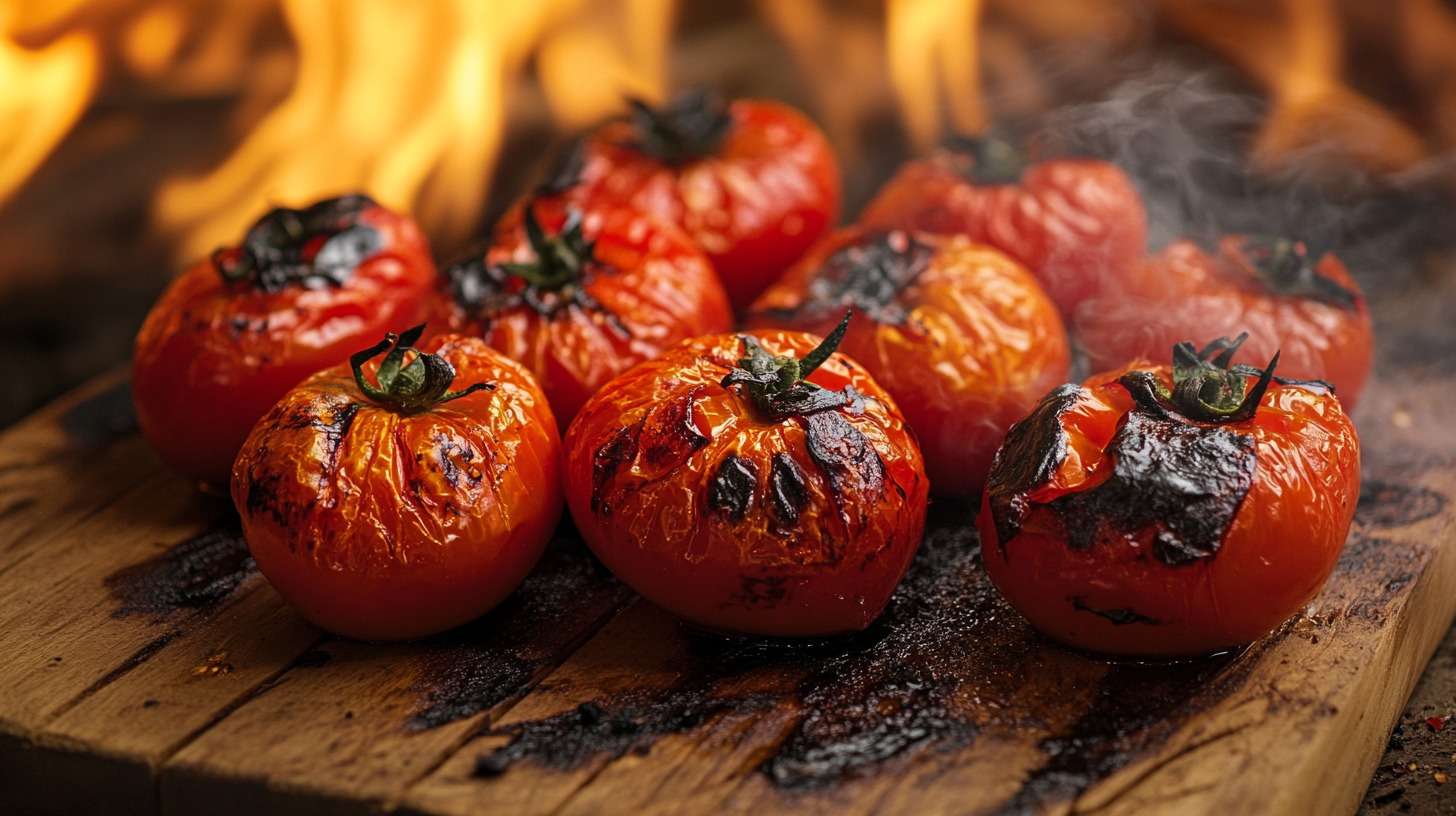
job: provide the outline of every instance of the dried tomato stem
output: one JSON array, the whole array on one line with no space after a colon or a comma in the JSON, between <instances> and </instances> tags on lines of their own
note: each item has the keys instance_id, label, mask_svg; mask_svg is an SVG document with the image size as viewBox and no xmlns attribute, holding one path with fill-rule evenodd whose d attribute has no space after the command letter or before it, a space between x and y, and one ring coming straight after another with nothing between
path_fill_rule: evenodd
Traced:
<instances>
[{"instance_id":1,"label":"dried tomato stem","mask_svg":"<svg viewBox=\"0 0 1456 816\"><path fill-rule=\"evenodd\" d=\"M851 309L846 311L839 324L824 340L802 358L789 355L777 356L769 354L751 335L740 335L744 356L722 381L724 388L738 387L760 413L772 419L793 415L803 415L848 404L852 398L848 393L830 391L805 380L829 358L842 342L853 315Z\"/></svg>"},{"instance_id":2,"label":"dried tomato stem","mask_svg":"<svg viewBox=\"0 0 1456 816\"><path fill-rule=\"evenodd\" d=\"M965 174L975 183L990 185L1011 184L1020 180L1026 168L1026 161L1022 153L1007 140L991 135L972 136L956 135L945 140L945 146L950 150L971 159L970 166Z\"/></svg>"},{"instance_id":3,"label":"dried tomato stem","mask_svg":"<svg viewBox=\"0 0 1456 816\"><path fill-rule=\"evenodd\" d=\"M480 382L460 390L449 390L456 375L455 369L444 357L414 349L426 326L420 324L400 334L390 333L376 345L351 355L350 361L356 382L362 392L371 400L401 412L416 413L475 392L495 390L494 383ZM377 385L368 381L363 370L364 363L387 350L388 354L381 362L376 375ZM414 357L406 364L405 359L407 352L414 352Z\"/></svg>"},{"instance_id":4,"label":"dried tomato stem","mask_svg":"<svg viewBox=\"0 0 1456 816\"><path fill-rule=\"evenodd\" d=\"M681 94L664 105L654 107L637 98L628 98L634 134L633 147L669 165L681 165L715 153L729 133L733 122L727 104L716 94L701 89Z\"/></svg>"},{"instance_id":5,"label":"dried tomato stem","mask_svg":"<svg viewBox=\"0 0 1456 816\"><path fill-rule=\"evenodd\" d=\"M534 207L529 202L524 209L523 220L528 240L536 257L536 261L505 263L500 266L510 274L520 277L539 290L556 291L579 282L585 270L594 260L594 242L585 239L582 226L583 216L579 210L571 209L561 230L556 235L547 235L535 216Z\"/></svg>"}]
</instances>

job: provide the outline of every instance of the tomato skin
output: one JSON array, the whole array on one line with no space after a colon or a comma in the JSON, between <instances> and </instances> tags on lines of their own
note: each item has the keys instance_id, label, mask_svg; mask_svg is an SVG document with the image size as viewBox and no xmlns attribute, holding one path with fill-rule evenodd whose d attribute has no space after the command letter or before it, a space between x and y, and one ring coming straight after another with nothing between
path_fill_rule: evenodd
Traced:
<instances>
[{"instance_id":1,"label":"tomato skin","mask_svg":"<svg viewBox=\"0 0 1456 816\"><path fill-rule=\"evenodd\" d=\"M581 288L597 307L569 304L549 315L514 297L501 306L468 307L450 290L442 289L434 300L434 323L451 331L481 337L495 349L525 365L540 383L563 430L586 401L601 386L630 367L687 338L724 331L732 326L732 316L724 293L707 260L682 231L668 223L629 208L604 206L582 211L561 200L537 199L531 206L547 233L559 232L572 212L581 212L584 237L594 242L593 256L600 262L587 273ZM529 261L536 257L523 227L523 209L530 198L518 203L503 217L483 258L484 264ZM509 285L522 290L526 282L513 278Z\"/></svg>"},{"instance_id":2,"label":"tomato skin","mask_svg":"<svg viewBox=\"0 0 1456 816\"><path fill-rule=\"evenodd\" d=\"M397 640L424 636L460 625L492 609L519 585L543 552L561 514L560 439L547 401L528 371L475 338L444 336L427 341L421 349L443 355L457 370L456 387L489 381L497 387L415 413L401 413L373 402L360 391L347 364L316 373L286 395L253 428L233 468L232 493L252 556L267 579L305 618L330 631L363 640ZM373 361L364 367L371 377L379 365Z\"/></svg>"},{"instance_id":3,"label":"tomato skin","mask_svg":"<svg viewBox=\"0 0 1456 816\"><path fill-rule=\"evenodd\" d=\"M1249 332L1243 351L1254 359L1268 359L1277 350L1280 354L1279 370L1284 376L1301 379L1322 379L1332 384L1347 411L1354 408L1371 368L1373 336L1370 316L1364 296L1342 262L1330 252L1317 259L1317 272L1355 295L1349 308L1308 297L1274 292L1253 273L1240 235L1221 239L1216 256L1211 256L1191 241L1178 241L1129 270L1125 278L1110 283L1106 291L1075 316L1073 327L1095 370L1117 368L1139 358L1164 356L1174 343L1187 337L1212 337Z\"/></svg>"},{"instance_id":4,"label":"tomato skin","mask_svg":"<svg viewBox=\"0 0 1456 816\"><path fill-rule=\"evenodd\" d=\"M1114 462L1105 449L1135 404L1118 378L1126 371L1152 370L1163 383L1171 383L1170 369L1143 362L1089 379L1057 421L1067 436L1067 452L1050 480L1026 495L1031 507L1016 536L1001 540L988 489L978 519L986 570L1004 597L1041 631L1071 646L1111 654L1166 657L1201 654L1248 644L1278 627L1316 594L1332 572L1349 531L1360 489L1360 450L1355 428L1332 395L1323 389L1275 384L1264 396L1253 419L1217 426L1253 439L1257 463L1252 482L1214 554L1188 563L1170 564L1153 556L1152 543L1158 524L1123 536L1102 531L1086 550L1069 546L1068 531L1047 503L1103 484ZM1092 610L1132 611L1153 621L1112 622Z\"/></svg>"},{"instance_id":5,"label":"tomato skin","mask_svg":"<svg viewBox=\"0 0 1456 816\"><path fill-rule=\"evenodd\" d=\"M689 341L613 380L587 403L567 433L566 488L568 504L579 530L596 555L622 580L651 601L693 624L719 631L776 636L822 636L862 630L880 614L918 547L923 533L928 487L920 451L891 400L864 370L836 353L807 379L836 392L851 384L862 396L862 411L838 407L806 418L763 419L740 394L720 384L744 352L738 335L718 335ZM752 332L768 353L804 356L820 339L796 332ZM863 460L816 459L811 440L856 450ZM722 483L729 468L743 475L748 490L725 502Z\"/></svg>"},{"instance_id":6,"label":"tomato skin","mask_svg":"<svg viewBox=\"0 0 1456 816\"><path fill-rule=\"evenodd\" d=\"M168 465L183 475L213 487L226 487L236 453L252 426L285 393L313 372L339 363L386 332L402 330L421 321L437 273L425 237L410 219L373 204L359 213L359 221L377 230L381 247L359 264L341 285L312 288L291 284L275 292L264 291L247 281L226 282L210 260L198 262L172 282L150 311L136 339L132 367L132 392L141 433ZM237 258L239 248L224 249L219 257Z\"/></svg>"},{"instance_id":7,"label":"tomato skin","mask_svg":"<svg viewBox=\"0 0 1456 816\"><path fill-rule=\"evenodd\" d=\"M851 227L836 234L815 249L781 281L759 297L747 318L748 325L828 333L849 304L859 307L839 351L863 365L901 407L922 448L933 491L944 496L979 494L994 454L1008 427L1032 408L1046 391L1067 378L1070 361L1069 341L1054 306L1028 272L1003 253L960 236L945 237ZM833 304L814 301L814 288L829 286L835 258L885 240L920 248L896 254L901 259L917 252L928 253L922 269L878 304L864 296L833 296Z\"/></svg>"},{"instance_id":8,"label":"tomato skin","mask_svg":"<svg viewBox=\"0 0 1456 816\"><path fill-rule=\"evenodd\" d=\"M727 110L732 121L724 141L711 153L674 166L636 147L637 137L631 122L619 120L604 124L585 141L578 182L564 195L579 202L606 202L634 207L680 226L708 255L736 310L746 309L755 296L775 280L838 220L841 194L840 170L828 140L813 122L794 108L768 100L742 99L731 102Z\"/></svg>"},{"instance_id":9,"label":"tomato skin","mask_svg":"<svg viewBox=\"0 0 1456 816\"><path fill-rule=\"evenodd\" d=\"M1111 163L1088 159L1053 159L1030 165L1014 183L977 184L970 176L974 161L964 153L946 148L925 159L909 161L878 193L861 215L860 224L875 228L901 228L941 234L958 234L999 249L1026 266L1039 281L1065 317L1070 317L1083 300L1101 289L1101 281L1130 267L1143 255L1148 221L1141 197L1125 173Z\"/></svg>"}]
</instances>

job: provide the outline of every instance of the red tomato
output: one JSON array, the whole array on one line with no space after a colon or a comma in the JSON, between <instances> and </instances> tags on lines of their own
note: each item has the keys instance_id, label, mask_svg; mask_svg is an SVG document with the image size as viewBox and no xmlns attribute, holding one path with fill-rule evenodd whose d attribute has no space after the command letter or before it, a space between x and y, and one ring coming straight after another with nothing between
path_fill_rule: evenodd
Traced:
<instances>
[{"instance_id":1,"label":"red tomato","mask_svg":"<svg viewBox=\"0 0 1456 816\"><path fill-rule=\"evenodd\" d=\"M686 94L657 109L634 100L632 117L607 123L578 145L546 188L576 201L623 203L680 225L709 256L736 310L745 308L837 221L839 211L840 177L837 163L826 137L807 117L787 106L766 100L738 100L726 105L714 96L702 92Z\"/></svg>"},{"instance_id":2,"label":"red tomato","mask_svg":"<svg viewBox=\"0 0 1456 816\"><path fill-rule=\"evenodd\" d=\"M746 335L721 335L691 340L613 380L588 402L567 433L566 493L575 524L598 557L621 579L652 602L697 625L721 631L780 636L818 636L862 630L880 614L919 546L927 507L927 482L919 449L890 398L866 372L841 355L829 353L834 341L792 332L765 331Z\"/></svg>"},{"instance_id":3,"label":"red tomato","mask_svg":"<svg viewBox=\"0 0 1456 816\"><path fill-rule=\"evenodd\" d=\"M1011 424L1026 414L1051 387L1067 380L1070 346L1054 306L1026 270L1001 252L963 238L852 228L842 231L812 251L788 276L759 297L748 317L750 325L792 328L821 334L830 331L848 306L858 312L839 350L866 367L902 409L923 450L932 487L939 494L970 495L979 494L994 453Z\"/></svg>"},{"instance_id":4,"label":"red tomato","mask_svg":"<svg viewBox=\"0 0 1456 816\"><path fill-rule=\"evenodd\" d=\"M959 234L1001 250L1026 266L1038 279L1064 315L1069 317L1082 300L1099 290L1102 279L1122 273L1142 256L1146 239L1146 212L1136 188L1120 169L1105 161L1067 158L1042 161L1028 165L1004 142L988 139L956 139L927 159L909 162L882 189L861 215L860 223L873 228L904 228L943 234Z\"/></svg>"},{"instance_id":5,"label":"red tomato","mask_svg":"<svg viewBox=\"0 0 1456 816\"><path fill-rule=\"evenodd\" d=\"M503 218L485 254L447 270L447 285L436 305L437 318L454 331L483 337L491 346L526 366L540 382L563 428L596 390L615 376L686 338L727 330L733 323L726 297L706 258L681 231L669 224L627 208L605 206L583 212L558 200L525 200Z\"/></svg>"},{"instance_id":6,"label":"red tomato","mask_svg":"<svg viewBox=\"0 0 1456 816\"><path fill-rule=\"evenodd\" d=\"M1224 336L1247 330L1246 353L1263 360L1279 351L1281 371L1290 377L1324 380L1332 384L1347 410L1353 408L1368 375L1372 359L1372 328L1365 298L1341 261L1333 253L1310 253L1303 243L1264 237L1228 236L1220 242L1217 256L1212 258L1191 241L1178 242L1133 268L1077 313L1073 327L1094 369L1116 368L1166 350L1184 336Z\"/></svg>"},{"instance_id":7,"label":"red tomato","mask_svg":"<svg viewBox=\"0 0 1456 816\"><path fill-rule=\"evenodd\" d=\"M1180 343L1172 368L1145 363L1054 390L1031 415L1011 429L993 467L978 522L987 572L1003 595L1035 626L1059 641L1090 650L1127 655L1193 655L1247 644L1273 630L1316 594L1332 571L1347 535L1359 494L1361 449L1354 427L1324 384L1272 380L1277 355L1265 371L1228 365L1241 340L1213 342L1201 352Z\"/></svg>"},{"instance_id":8,"label":"red tomato","mask_svg":"<svg viewBox=\"0 0 1456 816\"><path fill-rule=\"evenodd\" d=\"M355 355L351 363L317 373L282 398L252 430L233 468L232 493L249 547L261 571L285 599L317 626L368 641L426 636L466 622L496 606L522 581L543 552L560 516L560 440L548 403L529 373L476 338L438 336L407 358L423 326ZM449 391L455 378L469 387ZM366 362L389 349L381 363Z\"/></svg>"},{"instance_id":9,"label":"red tomato","mask_svg":"<svg viewBox=\"0 0 1456 816\"><path fill-rule=\"evenodd\" d=\"M279 208L268 213L251 228L240 246L221 249L174 280L148 315L135 343L132 378L133 396L142 433L168 464L187 477L218 487L226 486L233 460L250 428L284 393L317 370L343 362L353 352L388 331L402 329L420 321L437 274L425 238L413 222L359 195L323 200L303 210Z\"/></svg>"}]
</instances>

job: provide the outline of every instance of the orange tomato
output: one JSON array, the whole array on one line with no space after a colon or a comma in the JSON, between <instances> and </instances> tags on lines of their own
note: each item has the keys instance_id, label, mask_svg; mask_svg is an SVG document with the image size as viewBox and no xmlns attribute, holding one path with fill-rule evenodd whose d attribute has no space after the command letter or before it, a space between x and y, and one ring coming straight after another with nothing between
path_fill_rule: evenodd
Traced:
<instances>
[{"instance_id":1,"label":"orange tomato","mask_svg":"<svg viewBox=\"0 0 1456 816\"><path fill-rule=\"evenodd\" d=\"M830 351L833 342L796 332L764 331L743 335L719 335L691 340L613 380L588 402L568 431L565 481L569 507L583 537L606 566L644 597L696 625L722 631L779 636L818 636L862 630L880 614L920 545L927 503L927 484L920 452L892 400L861 367Z\"/></svg>"},{"instance_id":2,"label":"orange tomato","mask_svg":"<svg viewBox=\"0 0 1456 816\"><path fill-rule=\"evenodd\" d=\"M233 461L248 431L281 396L311 373L345 361L350 354L388 331L401 330L420 321L437 275L426 240L412 220L382 208L362 195L323 200L303 210L280 208L269 212L251 228L240 246L222 249L172 282L147 317L136 339L132 372L132 391L141 432L168 465L187 477L225 489Z\"/></svg>"},{"instance_id":3,"label":"orange tomato","mask_svg":"<svg viewBox=\"0 0 1456 816\"><path fill-rule=\"evenodd\" d=\"M1312 598L1330 575L1349 531L1360 489L1360 449L1355 427L1323 384L1273 380L1274 361L1263 372L1229 363L1241 340L1210 343L1200 354L1188 343L1176 348L1173 367L1142 363L1053 391L1032 414L1011 429L993 467L978 521L987 572L1006 599L1040 630L1063 642L1089 650L1128 655L1191 655L1244 645L1270 632Z\"/></svg>"},{"instance_id":4,"label":"orange tomato","mask_svg":"<svg viewBox=\"0 0 1456 816\"><path fill-rule=\"evenodd\" d=\"M993 455L1008 427L1031 409L1048 389L1067 379L1070 345L1055 307L1027 271L1003 253L963 238L854 228L841 231L810 253L788 276L761 296L747 317L749 325L828 333L847 306L857 310L840 350L866 368L900 405L922 448L933 491L941 494L974 496L981 489Z\"/></svg>"},{"instance_id":5,"label":"orange tomato","mask_svg":"<svg viewBox=\"0 0 1456 816\"><path fill-rule=\"evenodd\" d=\"M249 547L261 571L285 599L318 626L367 641L421 637L462 624L490 610L516 588L541 555L561 513L559 435L546 399L528 372L475 338L439 336L414 351L422 326L355 355L351 363L317 373L284 396L252 430L233 468L232 493ZM448 390L457 377L468 388ZM390 349L380 363L365 361Z\"/></svg>"}]
</instances>

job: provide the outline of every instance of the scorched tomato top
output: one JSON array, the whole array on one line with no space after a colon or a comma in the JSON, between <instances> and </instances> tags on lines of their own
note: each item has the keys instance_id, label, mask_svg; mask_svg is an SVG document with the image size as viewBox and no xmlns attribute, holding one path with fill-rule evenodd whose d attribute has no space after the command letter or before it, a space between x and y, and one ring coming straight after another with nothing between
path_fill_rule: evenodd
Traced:
<instances>
[{"instance_id":1,"label":"scorched tomato top","mask_svg":"<svg viewBox=\"0 0 1456 816\"><path fill-rule=\"evenodd\" d=\"M1039 629L1068 644L1096 651L1134 655L1191 655L1247 644L1277 627L1312 597L1330 576L1348 532L1360 490L1360 450L1355 429L1325 385L1272 379L1277 356L1264 371L1229 364L1241 340L1214 342L1200 352L1180 343L1171 368L1144 363L1055 390L1008 434L991 473L978 522L987 572L1008 601Z\"/></svg>"},{"instance_id":2,"label":"scorched tomato top","mask_svg":"<svg viewBox=\"0 0 1456 816\"><path fill-rule=\"evenodd\" d=\"M225 486L237 451L254 423L287 391L313 372L339 363L386 332L403 329L421 320L437 274L425 238L411 220L385 209L362 195L323 200L303 210L280 208L269 212L251 228L240 246L221 249L174 281L149 313L135 343L132 388L141 431L166 462L182 474L215 487Z\"/></svg>"},{"instance_id":3,"label":"scorched tomato top","mask_svg":"<svg viewBox=\"0 0 1456 816\"><path fill-rule=\"evenodd\" d=\"M918 447L890 398L865 371L811 335L763 330L746 335L721 335L691 340L617 378L588 402L567 433L566 483L569 507L586 542L614 573L648 599L695 624L723 631L785 636L825 635L862 630L879 615L920 544L927 502L927 481Z\"/></svg>"}]
</instances>

